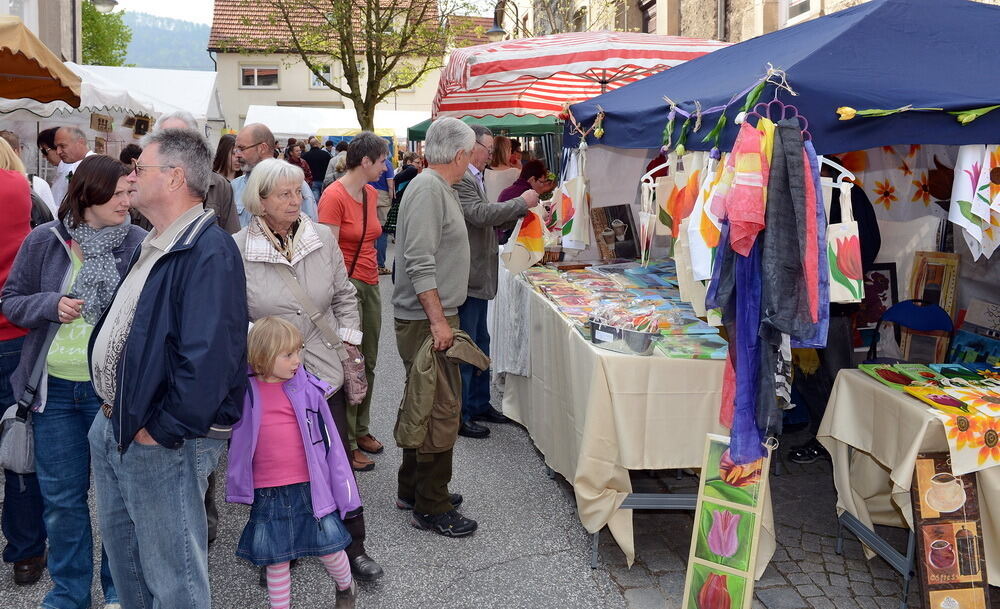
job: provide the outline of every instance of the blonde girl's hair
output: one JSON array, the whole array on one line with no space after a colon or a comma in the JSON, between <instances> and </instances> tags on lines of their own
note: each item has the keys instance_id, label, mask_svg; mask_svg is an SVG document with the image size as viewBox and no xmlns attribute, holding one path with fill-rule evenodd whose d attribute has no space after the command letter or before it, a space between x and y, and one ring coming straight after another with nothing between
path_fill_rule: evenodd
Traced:
<instances>
[{"instance_id":1,"label":"blonde girl's hair","mask_svg":"<svg viewBox=\"0 0 1000 609\"><path fill-rule=\"evenodd\" d=\"M5 138L0 137L0 169L12 170L24 174L26 173L25 167L22 162L17 153L10 145Z\"/></svg>"},{"instance_id":2,"label":"blonde girl's hair","mask_svg":"<svg viewBox=\"0 0 1000 609\"><path fill-rule=\"evenodd\" d=\"M248 358L251 369L256 376L267 376L271 374L274 368L274 363L279 355L301 349L303 345L303 337L301 333L294 325L278 317L268 316L254 322L248 336Z\"/></svg>"},{"instance_id":3,"label":"blonde girl's hair","mask_svg":"<svg viewBox=\"0 0 1000 609\"><path fill-rule=\"evenodd\" d=\"M494 137L494 148L490 164L491 167L502 167L508 165L511 153L511 140L505 136L499 135Z\"/></svg>"}]
</instances>

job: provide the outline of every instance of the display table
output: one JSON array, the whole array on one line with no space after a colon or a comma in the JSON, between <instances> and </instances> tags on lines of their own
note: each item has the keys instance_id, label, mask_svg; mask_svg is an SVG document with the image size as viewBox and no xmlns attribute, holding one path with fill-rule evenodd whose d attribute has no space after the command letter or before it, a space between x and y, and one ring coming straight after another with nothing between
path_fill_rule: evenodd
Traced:
<instances>
[{"instance_id":1,"label":"display table","mask_svg":"<svg viewBox=\"0 0 1000 609\"><path fill-rule=\"evenodd\" d=\"M622 355L593 347L542 295L529 289L522 280L501 272L500 291L528 289L524 311L509 308L497 309L496 316L512 316L528 331L524 347L530 350L530 376L506 375L503 399L503 413L525 426L548 466L565 477L574 487L581 523L592 534L607 525L631 565L634 555L632 509L618 509L632 491L628 470L701 468L704 455L706 433L729 434L717 421L724 361ZM773 518L768 494L758 554L758 578L768 564L775 547ZM517 347L508 341L507 350Z\"/></svg>"},{"instance_id":2,"label":"display table","mask_svg":"<svg viewBox=\"0 0 1000 609\"><path fill-rule=\"evenodd\" d=\"M837 378L817 437L831 454L835 487L838 493L837 512L847 511L869 528L876 524L913 528L910 489L916 457L919 452L948 452L943 423L933 413L930 407L903 393L886 386L859 370L843 370ZM977 472L980 508L988 578L991 585L1000 585L1000 475L1000 466Z\"/></svg>"}]
</instances>

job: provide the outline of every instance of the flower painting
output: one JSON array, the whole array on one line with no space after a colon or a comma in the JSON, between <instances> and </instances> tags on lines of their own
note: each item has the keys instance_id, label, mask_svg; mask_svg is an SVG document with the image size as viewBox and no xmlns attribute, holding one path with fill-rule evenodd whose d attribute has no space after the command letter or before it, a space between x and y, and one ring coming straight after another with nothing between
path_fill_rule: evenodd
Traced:
<instances>
[{"instance_id":1,"label":"flower painting","mask_svg":"<svg viewBox=\"0 0 1000 609\"><path fill-rule=\"evenodd\" d=\"M746 578L741 576L722 572L696 562L691 568L691 583L688 601L686 604L689 609L742 609L748 606L744 604L745 593L748 583Z\"/></svg>"},{"instance_id":2,"label":"flower painting","mask_svg":"<svg viewBox=\"0 0 1000 609\"><path fill-rule=\"evenodd\" d=\"M832 283L830 287L834 289L832 299L837 302L859 302L863 295L863 281L861 261L860 243L856 230L856 225L850 224L834 224L829 227L828 240L828 256ZM838 232L834 230L842 227L847 230ZM853 232L846 228L849 226L855 230Z\"/></svg>"},{"instance_id":3,"label":"flower painting","mask_svg":"<svg viewBox=\"0 0 1000 609\"><path fill-rule=\"evenodd\" d=\"M755 514L705 501L700 511L695 556L706 561L743 571L749 570Z\"/></svg>"},{"instance_id":4,"label":"flower painting","mask_svg":"<svg viewBox=\"0 0 1000 609\"><path fill-rule=\"evenodd\" d=\"M763 459L744 465L738 465L731 459L728 445L718 441L712 441L709 448L708 463L705 473L705 497L721 500L756 508L759 496Z\"/></svg>"}]
</instances>

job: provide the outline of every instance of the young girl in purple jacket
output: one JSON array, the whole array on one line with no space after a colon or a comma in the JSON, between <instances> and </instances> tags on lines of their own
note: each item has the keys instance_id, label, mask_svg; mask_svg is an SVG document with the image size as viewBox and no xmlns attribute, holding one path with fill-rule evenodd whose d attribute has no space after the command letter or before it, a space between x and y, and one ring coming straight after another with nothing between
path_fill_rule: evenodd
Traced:
<instances>
[{"instance_id":1,"label":"young girl in purple jacket","mask_svg":"<svg viewBox=\"0 0 1000 609\"><path fill-rule=\"evenodd\" d=\"M249 521L241 534L236 554L257 566L266 566L268 595L272 609L287 609L290 604L290 561L307 556L318 556L337 587L336 608L354 608L356 589L345 550L352 540L342 521L343 515L361 506L356 483L326 401L334 388L305 371L301 364L302 335L293 325L274 316L256 321L248 336L250 375L241 421L234 426L228 456L227 501L252 505Z\"/></svg>"}]
</instances>

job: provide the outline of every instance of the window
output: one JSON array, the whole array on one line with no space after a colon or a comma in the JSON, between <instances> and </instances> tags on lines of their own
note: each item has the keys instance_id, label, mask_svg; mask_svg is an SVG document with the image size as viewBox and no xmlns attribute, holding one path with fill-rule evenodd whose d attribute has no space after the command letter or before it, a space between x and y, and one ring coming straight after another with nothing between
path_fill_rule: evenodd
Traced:
<instances>
[{"instance_id":1,"label":"window","mask_svg":"<svg viewBox=\"0 0 1000 609\"><path fill-rule=\"evenodd\" d=\"M279 88L278 76L279 68L276 64L266 66L241 66L241 88L256 88L275 89Z\"/></svg>"},{"instance_id":2,"label":"window","mask_svg":"<svg viewBox=\"0 0 1000 609\"><path fill-rule=\"evenodd\" d=\"M310 70L309 74L310 76L310 89L327 89L327 86L317 77L315 73ZM330 65L321 65L316 67L322 74L325 79L333 84L333 77L331 67Z\"/></svg>"},{"instance_id":3,"label":"window","mask_svg":"<svg viewBox=\"0 0 1000 609\"><path fill-rule=\"evenodd\" d=\"M640 12L640 32L645 33L656 33L656 0L639 0L638 4L638 8Z\"/></svg>"},{"instance_id":4,"label":"window","mask_svg":"<svg viewBox=\"0 0 1000 609\"><path fill-rule=\"evenodd\" d=\"M820 0L781 0L780 7L780 20L783 26L792 25L820 15Z\"/></svg>"}]
</instances>

